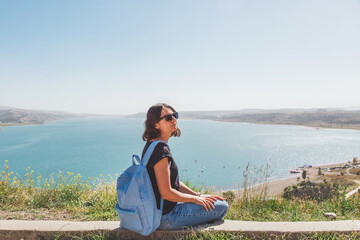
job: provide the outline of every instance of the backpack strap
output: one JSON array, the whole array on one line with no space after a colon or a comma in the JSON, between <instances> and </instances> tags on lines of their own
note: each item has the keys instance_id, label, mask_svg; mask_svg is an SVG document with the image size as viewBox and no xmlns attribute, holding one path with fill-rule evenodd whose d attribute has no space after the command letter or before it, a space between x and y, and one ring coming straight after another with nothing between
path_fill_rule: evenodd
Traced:
<instances>
[{"instance_id":1,"label":"backpack strap","mask_svg":"<svg viewBox=\"0 0 360 240\"><path fill-rule=\"evenodd\" d=\"M163 143L167 145L168 144L164 141L159 140L157 141L153 141L148 148L145 154L144 155L143 159L141 161L141 165L146 166L154 150L158 143ZM163 205L164 201L160 194L160 209L162 212L163 208ZM169 164L169 169L170 167L170 162Z\"/></svg>"},{"instance_id":2,"label":"backpack strap","mask_svg":"<svg viewBox=\"0 0 360 240\"><path fill-rule=\"evenodd\" d=\"M142 162L141 161L138 155L133 155L132 158L132 165L138 165Z\"/></svg>"},{"instance_id":3,"label":"backpack strap","mask_svg":"<svg viewBox=\"0 0 360 240\"><path fill-rule=\"evenodd\" d=\"M159 140L157 141L153 141L148 148L145 154L144 155L143 159L141 161L141 165L145 166L147 165L150 158L154 150L158 143L163 143L167 145L168 144L164 141Z\"/></svg>"},{"instance_id":4,"label":"backpack strap","mask_svg":"<svg viewBox=\"0 0 360 240\"><path fill-rule=\"evenodd\" d=\"M163 205L164 201L162 197L161 196L160 194L160 208L161 212L163 209Z\"/></svg>"}]
</instances>

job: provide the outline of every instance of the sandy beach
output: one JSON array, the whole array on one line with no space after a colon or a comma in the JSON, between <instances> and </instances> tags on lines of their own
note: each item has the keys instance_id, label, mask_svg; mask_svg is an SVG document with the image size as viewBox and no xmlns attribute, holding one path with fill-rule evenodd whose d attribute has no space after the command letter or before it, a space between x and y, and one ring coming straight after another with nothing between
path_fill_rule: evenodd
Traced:
<instances>
[{"instance_id":1,"label":"sandy beach","mask_svg":"<svg viewBox=\"0 0 360 240\"><path fill-rule=\"evenodd\" d=\"M302 181L302 173L295 173L297 174L292 174L293 176L289 178L286 179L276 180L266 183L268 188L267 192L267 196L275 196L281 194L286 187L289 186L299 183L298 178L299 177ZM347 162L342 162L344 163L339 163L320 165L314 165L310 168L302 168L307 171L307 177L312 181L319 176L318 173L318 168L329 168L340 167L344 166ZM263 189L263 184L253 187L253 190L258 191L259 189ZM323 174L339 174L330 172L322 171Z\"/></svg>"}]
</instances>

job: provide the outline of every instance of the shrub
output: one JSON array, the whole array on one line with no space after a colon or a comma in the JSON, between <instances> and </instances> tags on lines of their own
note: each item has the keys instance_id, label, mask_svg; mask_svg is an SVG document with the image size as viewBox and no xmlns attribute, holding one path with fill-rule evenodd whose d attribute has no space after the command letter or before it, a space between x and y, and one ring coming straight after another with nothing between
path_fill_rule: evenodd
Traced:
<instances>
[{"instance_id":1,"label":"shrub","mask_svg":"<svg viewBox=\"0 0 360 240\"><path fill-rule=\"evenodd\" d=\"M292 199L296 198L305 199L311 199L315 200L319 202L327 200L332 198L339 194L339 188L337 184L330 184L324 181L324 183L316 183L309 181L304 181L299 184L288 187L284 189L283 197L286 199Z\"/></svg>"},{"instance_id":2,"label":"shrub","mask_svg":"<svg viewBox=\"0 0 360 240\"><path fill-rule=\"evenodd\" d=\"M234 201L236 197L235 193L232 191L228 191L223 193L223 197L225 198L226 202L228 202L229 206L230 204L231 206Z\"/></svg>"},{"instance_id":3,"label":"shrub","mask_svg":"<svg viewBox=\"0 0 360 240\"><path fill-rule=\"evenodd\" d=\"M306 180L307 172L306 170L303 170L302 175L303 180L305 181Z\"/></svg>"}]
</instances>

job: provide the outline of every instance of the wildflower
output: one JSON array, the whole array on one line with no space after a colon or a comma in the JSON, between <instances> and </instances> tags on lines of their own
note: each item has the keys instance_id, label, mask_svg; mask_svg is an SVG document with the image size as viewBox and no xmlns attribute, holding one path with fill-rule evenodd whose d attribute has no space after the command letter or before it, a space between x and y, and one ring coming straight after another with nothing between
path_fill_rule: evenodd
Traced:
<instances>
[{"instance_id":1,"label":"wildflower","mask_svg":"<svg viewBox=\"0 0 360 240\"><path fill-rule=\"evenodd\" d=\"M8 162L8 160L5 160L5 162Z\"/></svg>"}]
</instances>

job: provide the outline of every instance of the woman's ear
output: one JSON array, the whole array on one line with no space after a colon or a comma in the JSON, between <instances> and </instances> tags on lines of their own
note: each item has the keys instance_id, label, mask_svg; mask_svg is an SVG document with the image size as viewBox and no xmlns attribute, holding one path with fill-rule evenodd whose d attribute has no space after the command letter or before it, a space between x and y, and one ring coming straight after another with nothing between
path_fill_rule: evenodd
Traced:
<instances>
[{"instance_id":1,"label":"woman's ear","mask_svg":"<svg viewBox=\"0 0 360 240\"><path fill-rule=\"evenodd\" d=\"M156 129L159 129L160 128L158 123L154 123L156 124L154 125Z\"/></svg>"}]
</instances>

